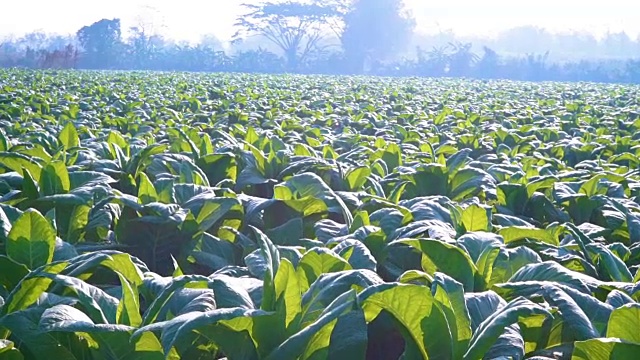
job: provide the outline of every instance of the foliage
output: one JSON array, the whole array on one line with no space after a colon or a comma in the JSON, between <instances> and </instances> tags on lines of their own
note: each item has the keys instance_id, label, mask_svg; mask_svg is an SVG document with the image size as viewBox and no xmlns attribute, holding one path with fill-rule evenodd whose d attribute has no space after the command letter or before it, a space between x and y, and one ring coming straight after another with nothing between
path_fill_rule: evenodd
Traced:
<instances>
[{"instance_id":1,"label":"foliage","mask_svg":"<svg viewBox=\"0 0 640 360\"><path fill-rule=\"evenodd\" d=\"M88 26L82 27L77 33L78 40L83 49L86 60L85 64L90 68L113 68L115 63L121 42L121 30L120 19L103 19Z\"/></svg>"},{"instance_id":2,"label":"foliage","mask_svg":"<svg viewBox=\"0 0 640 360\"><path fill-rule=\"evenodd\" d=\"M0 346L0 359L363 359L630 358L639 351L640 277L639 131L637 86L359 77L0 70Z\"/></svg>"},{"instance_id":3,"label":"foliage","mask_svg":"<svg viewBox=\"0 0 640 360\"><path fill-rule=\"evenodd\" d=\"M366 61L385 61L393 57L399 52L403 51L408 43L415 27L415 22L411 14L404 10L402 1L394 0L353 0L343 18L344 24L344 30L340 35L343 49L352 66L349 70L357 73L362 71Z\"/></svg>"},{"instance_id":4,"label":"foliage","mask_svg":"<svg viewBox=\"0 0 640 360\"><path fill-rule=\"evenodd\" d=\"M312 55L314 51L318 51L322 41L326 36L326 28L332 18L339 16L337 9L332 6L320 3L303 3L295 1L288 1L284 2L263 2L257 5L253 4L242 4L249 12L238 17L235 25L239 30L234 36L235 41L241 40L251 36L260 35L277 46L283 53L286 60L287 69L294 71Z\"/></svg>"}]
</instances>

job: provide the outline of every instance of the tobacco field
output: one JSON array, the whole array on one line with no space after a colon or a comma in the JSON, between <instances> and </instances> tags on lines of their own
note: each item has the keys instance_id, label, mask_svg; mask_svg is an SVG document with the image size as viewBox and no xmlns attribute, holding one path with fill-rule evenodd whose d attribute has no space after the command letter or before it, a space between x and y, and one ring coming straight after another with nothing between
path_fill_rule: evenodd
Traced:
<instances>
[{"instance_id":1,"label":"tobacco field","mask_svg":"<svg viewBox=\"0 0 640 360\"><path fill-rule=\"evenodd\" d=\"M640 354L640 90L638 86L436 79L270 75L0 70L0 360L257 359L634 359Z\"/></svg>"}]
</instances>

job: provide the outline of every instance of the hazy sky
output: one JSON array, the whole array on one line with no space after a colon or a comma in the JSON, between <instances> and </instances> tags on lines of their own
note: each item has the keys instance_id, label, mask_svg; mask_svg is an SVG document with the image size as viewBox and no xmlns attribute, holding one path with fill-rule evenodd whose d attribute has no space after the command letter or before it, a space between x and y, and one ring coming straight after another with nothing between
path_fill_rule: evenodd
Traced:
<instances>
[{"instance_id":1,"label":"hazy sky","mask_svg":"<svg viewBox=\"0 0 640 360\"><path fill-rule=\"evenodd\" d=\"M600 35L609 31L625 31L634 38L640 33L640 2L632 0L609 0L605 1L583 0L439 0L404 0L408 7L413 11L418 23L418 29L423 32L434 32L451 29L459 35L490 34L520 25L538 25L554 31L590 31ZM4 0L0 22L0 35L12 34L19 35L36 30L59 33L75 33L79 28L104 18L121 17L124 28L134 25L137 16L145 12L145 5L152 5L157 11L156 23L165 23L165 34L175 39L196 40L203 34L213 33L223 40L228 39L233 33L232 25L236 16L241 12L240 4L252 0L181 0L177 1L121 0L100 1L96 0Z\"/></svg>"}]
</instances>

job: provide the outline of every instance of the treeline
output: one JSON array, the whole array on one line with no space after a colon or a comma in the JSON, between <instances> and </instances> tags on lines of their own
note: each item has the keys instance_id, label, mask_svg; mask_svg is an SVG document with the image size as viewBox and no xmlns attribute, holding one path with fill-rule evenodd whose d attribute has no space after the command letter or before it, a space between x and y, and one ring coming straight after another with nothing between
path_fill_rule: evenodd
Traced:
<instances>
[{"instance_id":1,"label":"treeline","mask_svg":"<svg viewBox=\"0 0 640 360\"><path fill-rule=\"evenodd\" d=\"M410 14L404 11L399 0L329 0L300 2L291 0L277 3L265 2L255 5L246 5L247 13L237 19L232 49L225 49L219 41L203 41L197 44L177 43L145 30L145 26L133 27L124 37L120 19L104 19L79 29L74 37L51 37L38 33L30 34L19 40L0 42L0 66L5 67L134 70L228 72L346 74L368 74L390 76L470 77L492 79L616 82L640 83L640 61L631 59L551 61L548 52L514 56L508 52L498 52L487 46L477 49L469 42L453 39L447 44L432 45L428 48L410 48L415 42L414 30L415 22Z\"/></svg>"}]
</instances>

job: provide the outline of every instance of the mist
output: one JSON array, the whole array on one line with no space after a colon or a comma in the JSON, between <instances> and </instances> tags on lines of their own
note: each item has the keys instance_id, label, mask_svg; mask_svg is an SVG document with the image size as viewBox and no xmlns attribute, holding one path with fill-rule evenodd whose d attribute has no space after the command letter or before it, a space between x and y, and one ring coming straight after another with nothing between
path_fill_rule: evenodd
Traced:
<instances>
[{"instance_id":1,"label":"mist","mask_svg":"<svg viewBox=\"0 0 640 360\"><path fill-rule=\"evenodd\" d=\"M511 2L498 0L490 0L480 3L464 0L433 2L414 0L306 0L226 2L186 0L178 2L122 0L89 4L74 0L65 0L54 3L42 1L12 2L3 9L13 15L0 24L0 67L183 71L354 74L394 76L437 76L542 80L623 82L640 82L636 62L640 55L640 26L632 16L640 11L640 6L621 0L613 0L603 4L588 4L575 1L554 2L548 0ZM274 22L285 26L278 29L273 27ZM302 23L305 31L295 32Z\"/></svg>"}]
</instances>

